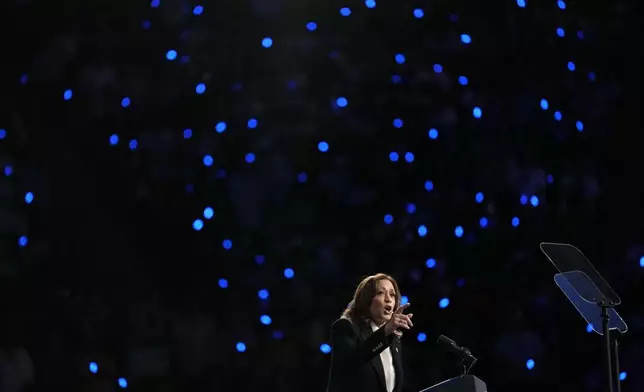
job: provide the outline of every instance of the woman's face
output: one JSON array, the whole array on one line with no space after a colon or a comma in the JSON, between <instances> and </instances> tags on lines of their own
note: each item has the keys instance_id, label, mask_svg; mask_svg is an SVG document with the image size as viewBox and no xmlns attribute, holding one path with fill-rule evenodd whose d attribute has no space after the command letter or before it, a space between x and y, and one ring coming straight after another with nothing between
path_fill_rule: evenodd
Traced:
<instances>
[{"instance_id":1,"label":"woman's face","mask_svg":"<svg viewBox=\"0 0 644 392\"><path fill-rule=\"evenodd\" d=\"M376 325L380 326L387 322L395 311L396 293L392 282L387 279L382 279L376 283L376 293L372 300L370 307L370 316L372 320Z\"/></svg>"}]
</instances>

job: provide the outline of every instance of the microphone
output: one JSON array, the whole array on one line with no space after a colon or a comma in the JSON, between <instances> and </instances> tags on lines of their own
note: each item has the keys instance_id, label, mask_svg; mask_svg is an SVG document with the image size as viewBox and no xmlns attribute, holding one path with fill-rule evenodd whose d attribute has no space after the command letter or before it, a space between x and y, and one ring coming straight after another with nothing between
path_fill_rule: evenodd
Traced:
<instances>
[{"instance_id":1,"label":"microphone","mask_svg":"<svg viewBox=\"0 0 644 392\"><path fill-rule=\"evenodd\" d=\"M437 340L437 344L450 351L456 352L464 361L466 359L472 362L472 364L476 362L477 358L473 356L469 349L460 346L453 340L441 334Z\"/></svg>"}]
</instances>

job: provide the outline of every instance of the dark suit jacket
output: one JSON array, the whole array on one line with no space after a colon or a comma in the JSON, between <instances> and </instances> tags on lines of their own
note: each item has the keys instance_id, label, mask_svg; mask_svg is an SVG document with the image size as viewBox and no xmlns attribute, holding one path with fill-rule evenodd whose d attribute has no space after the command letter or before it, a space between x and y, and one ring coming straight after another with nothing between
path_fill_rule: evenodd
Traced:
<instances>
[{"instance_id":1,"label":"dark suit jacket","mask_svg":"<svg viewBox=\"0 0 644 392\"><path fill-rule=\"evenodd\" d=\"M327 392L386 392L386 386L383 365L379 354L390 346L396 375L394 392L401 392L403 385L403 375L400 340L395 338L394 334L385 337L384 328L377 329L374 333L369 323L355 325L347 319L340 319L334 322L331 333L332 349L332 359Z\"/></svg>"}]
</instances>

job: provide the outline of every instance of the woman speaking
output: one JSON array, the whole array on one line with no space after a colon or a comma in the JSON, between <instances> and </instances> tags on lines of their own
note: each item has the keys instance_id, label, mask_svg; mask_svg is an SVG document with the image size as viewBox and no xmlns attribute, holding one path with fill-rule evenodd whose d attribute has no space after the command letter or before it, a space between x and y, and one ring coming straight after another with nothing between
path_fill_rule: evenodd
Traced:
<instances>
[{"instance_id":1,"label":"woman speaking","mask_svg":"<svg viewBox=\"0 0 644 392\"><path fill-rule=\"evenodd\" d=\"M413 314L402 314L409 304L400 305L401 297L397 283L391 276L381 273L362 279L355 292L354 297L339 319L333 323L331 335L332 347L332 359L327 392L402 392L403 380L400 339L403 330L410 329L413 325L411 321Z\"/></svg>"}]
</instances>

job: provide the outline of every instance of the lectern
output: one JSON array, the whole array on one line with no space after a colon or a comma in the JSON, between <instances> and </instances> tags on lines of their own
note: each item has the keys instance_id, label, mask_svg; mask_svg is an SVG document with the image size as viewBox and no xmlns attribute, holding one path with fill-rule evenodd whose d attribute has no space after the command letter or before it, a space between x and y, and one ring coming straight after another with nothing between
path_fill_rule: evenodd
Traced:
<instances>
[{"instance_id":1,"label":"lectern","mask_svg":"<svg viewBox=\"0 0 644 392\"><path fill-rule=\"evenodd\" d=\"M475 376L471 375L465 375L446 380L423 390L420 392L487 392L487 387L484 382Z\"/></svg>"}]
</instances>

